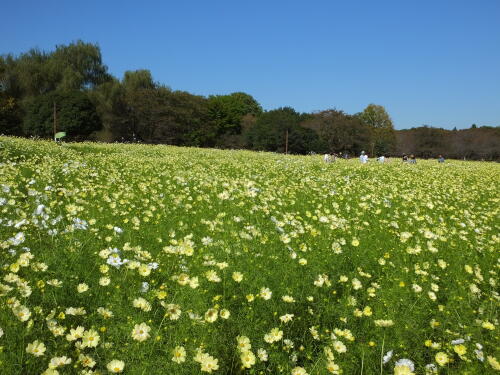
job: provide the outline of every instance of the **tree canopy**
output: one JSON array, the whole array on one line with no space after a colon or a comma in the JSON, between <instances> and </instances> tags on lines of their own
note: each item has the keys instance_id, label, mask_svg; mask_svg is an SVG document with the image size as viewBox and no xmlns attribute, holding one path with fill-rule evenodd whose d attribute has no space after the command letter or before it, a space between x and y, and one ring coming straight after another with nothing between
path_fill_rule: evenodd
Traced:
<instances>
[{"instance_id":1,"label":"tree canopy","mask_svg":"<svg viewBox=\"0 0 500 375\"><path fill-rule=\"evenodd\" d=\"M372 156L412 153L419 157L434 157L440 154L453 157L500 159L500 136L498 127L486 127L473 124L470 129L449 131L425 126L408 130L395 131L389 112L382 105L370 104L360 113L349 114L335 108L313 113L299 113L289 106L265 111L253 96L244 92L235 92L225 95L210 95L206 97L172 89L156 81L148 69L126 71L122 77L113 77L104 63L99 46L79 40L67 45L57 45L53 51L30 50L17 56L10 54L0 56L0 134L24 136L53 137L53 111L55 103L59 130L66 131L70 140L89 139L110 142L141 142L204 147L237 148L289 153L332 152L356 155L364 149Z\"/></svg>"},{"instance_id":2,"label":"tree canopy","mask_svg":"<svg viewBox=\"0 0 500 375\"><path fill-rule=\"evenodd\" d=\"M396 136L392 121L389 115L383 106L374 104L369 104L358 116L370 129L370 145L369 149L372 155L386 155L394 152L396 144Z\"/></svg>"},{"instance_id":3,"label":"tree canopy","mask_svg":"<svg viewBox=\"0 0 500 375\"><path fill-rule=\"evenodd\" d=\"M94 105L85 93L76 90L60 92L56 91L37 96L29 102L24 120L24 132L31 135L41 137L52 137L54 134L54 121L53 117L54 105L56 106L57 116L57 131L64 131L69 139L78 140L84 140L93 132L99 130L101 126L101 122L98 116Z\"/></svg>"}]
</instances>

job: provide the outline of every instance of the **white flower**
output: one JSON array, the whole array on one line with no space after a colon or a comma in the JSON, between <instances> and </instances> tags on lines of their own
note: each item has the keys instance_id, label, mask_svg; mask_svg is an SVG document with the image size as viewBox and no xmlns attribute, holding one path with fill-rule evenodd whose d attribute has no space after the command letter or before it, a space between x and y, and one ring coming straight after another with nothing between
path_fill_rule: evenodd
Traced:
<instances>
[{"instance_id":1,"label":"white flower","mask_svg":"<svg viewBox=\"0 0 500 375\"><path fill-rule=\"evenodd\" d=\"M124 264L124 263L119 256L115 254L116 255L110 255L107 260L107 264L108 264L117 268Z\"/></svg>"},{"instance_id":2,"label":"white flower","mask_svg":"<svg viewBox=\"0 0 500 375\"><path fill-rule=\"evenodd\" d=\"M437 374L438 369L436 365L432 363L428 364L425 367L426 374Z\"/></svg>"},{"instance_id":3,"label":"white flower","mask_svg":"<svg viewBox=\"0 0 500 375\"><path fill-rule=\"evenodd\" d=\"M146 293L149 289L149 283L147 282L142 282L141 287L141 291L142 293Z\"/></svg>"},{"instance_id":4,"label":"white flower","mask_svg":"<svg viewBox=\"0 0 500 375\"><path fill-rule=\"evenodd\" d=\"M149 331L150 333L151 328L144 322L140 324L136 324L133 329L131 335L134 340L136 340L140 342L144 341L150 337Z\"/></svg>"},{"instance_id":5,"label":"white flower","mask_svg":"<svg viewBox=\"0 0 500 375\"><path fill-rule=\"evenodd\" d=\"M268 355L266 350L262 348L261 348L257 350L257 355L260 361L265 362L268 360Z\"/></svg>"},{"instance_id":6,"label":"white flower","mask_svg":"<svg viewBox=\"0 0 500 375\"><path fill-rule=\"evenodd\" d=\"M411 360L402 358L404 359L400 359L395 363L395 367L398 366L404 366L408 367L411 371L412 373L414 370L414 364Z\"/></svg>"},{"instance_id":7,"label":"white flower","mask_svg":"<svg viewBox=\"0 0 500 375\"><path fill-rule=\"evenodd\" d=\"M266 287L267 288L262 287L264 288L261 288L260 293L259 295L262 299L267 300L271 299L272 295L272 291L270 289Z\"/></svg>"},{"instance_id":8,"label":"white flower","mask_svg":"<svg viewBox=\"0 0 500 375\"><path fill-rule=\"evenodd\" d=\"M209 237L203 237L201 241L203 245L207 246L208 245L212 243L214 241Z\"/></svg>"},{"instance_id":9,"label":"white flower","mask_svg":"<svg viewBox=\"0 0 500 375\"><path fill-rule=\"evenodd\" d=\"M385 364L390 361L393 355L393 350L389 351L383 356L383 364Z\"/></svg>"}]
</instances>

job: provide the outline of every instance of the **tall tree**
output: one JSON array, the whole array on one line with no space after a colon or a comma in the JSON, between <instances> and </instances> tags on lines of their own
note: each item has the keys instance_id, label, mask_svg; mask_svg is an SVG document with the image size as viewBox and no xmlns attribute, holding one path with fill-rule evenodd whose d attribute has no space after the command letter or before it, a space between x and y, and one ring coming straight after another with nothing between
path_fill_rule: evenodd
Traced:
<instances>
[{"instance_id":1,"label":"tall tree","mask_svg":"<svg viewBox=\"0 0 500 375\"><path fill-rule=\"evenodd\" d=\"M208 103L209 117L215 128L217 136L221 136L225 134L241 134L241 123L243 116L248 115L258 116L262 111L260 104L250 95L242 92L237 92L229 95L221 95L209 96Z\"/></svg>"},{"instance_id":2,"label":"tall tree","mask_svg":"<svg viewBox=\"0 0 500 375\"><path fill-rule=\"evenodd\" d=\"M91 89L102 83L109 81L111 77L107 72L107 67L103 64L100 49L96 44L86 43L79 41L66 45L58 45L55 51L48 53L36 49L32 49L16 57L8 55L3 58L3 67L0 71L0 82L6 86L7 93L17 98L32 97L56 90L62 91L67 90L74 90Z\"/></svg>"},{"instance_id":3,"label":"tall tree","mask_svg":"<svg viewBox=\"0 0 500 375\"><path fill-rule=\"evenodd\" d=\"M362 121L370 127L371 131L370 152L378 155L389 154L395 151L396 141L395 133L392 121L389 115L383 106L374 104L369 104L358 116Z\"/></svg>"},{"instance_id":4,"label":"tall tree","mask_svg":"<svg viewBox=\"0 0 500 375\"><path fill-rule=\"evenodd\" d=\"M2 92L0 92L0 134L9 135L16 135L18 136L23 135L22 120L22 112L18 100L11 96L9 96Z\"/></svg>"},{"instance_id":5,"label":"tall tree","mask_svg":"<svg viewBox=\"0 0 500 375\"><path fill-rule=\"evenodd\" d=\"M146 88L127 91L127 102L134 120L134 131L141 140L148 143L163 143L175 145L190 145L203 146L207 144L212 136L208 114L206 99L202 97L179 91L173 91L166 87L161 87L154 88Z\"/></svg>"},{"instance_id":6,"label":"tall tree","mask_svg":"<svg viewBox=\"0 0 500 375\"><path fill-rule=\"evenodd\" d=\"M254 125L248 131L245 135L248 147L257 150L284 152L286 148L287 136L288 138L288 153L305 153L311 151L315 151L318 146L318 136L313 130L305 128L298 124L308 118L308 116L297 112L292 107L283 107L277 109L262 113L257 119Z\"/></svg>"},{"instance_id":7,"label":"tall tree","mask_svg":"<svg viewBox=\"0 0 500 375\"><path fill-rule=\"evenodd\" d=\"M61 90L76 90L88 88L93 88L112 79L106 68L108 67L103 64L100 48L97 44L87 43L79 40L68 45L58 45L53 53L49 56L49 69L53 70L54 75L59 80L57 88Z\"/></svg>"},{"instance_id":8,"label":"tall tree","mask_svg":"<svg viewBox=\"0 0 500 375\"><path fill-rule=\"evenodd\" d=\"M153 89L157 87L149 70L141 69L143 70L127 71L124 73L124 77L122 83L125 89L129 91L133 91L143 89Z\"/></svg>"},{"instance_id":9,"label":"tall tree","mask_svg":"<svg viewBox=\"0 0 500 375\"><path fill-rule=\"evenodd\" d=\"M98 86L93 90L89 91L89 96L95 105L98 114L102 122L103 126L101 130L93 136L100 141L110 142L117 141L134 141L134 124L135 119L134 114L127 100L127 92L121 82L117 78Z\"/></svg>"},{"instance_id":10,"label":"tall tree","mask_svg":"<svg viewBox=\"0 0 500 375\"><path fill-rule=\"evenodd\" d=\"M71 140L84 140L93 132L100 129L101 123L96 111L95 106L85 93L74 89L73 91L53 92L38 96L32 99L27 106L27 111L24 121L24 131L27 136L36 136L48 138L53 136L53 110L55 102L57 112L57 131L63 131L67 133L67 138Z\"/></svg>"},{"instance_id":11,"label":"tall tree","mask_svg":"<svg viewBox=\"0 0 500 375\"><path fill-rule=\"evenodd\" d=\"M311 118L303 123L303 126L315 130L319 136L322 146L322 150L330 153L335 152L357 154L368 147L370 135L370 130L369 126L362 122L358 117L347 114L339 110L331 109L314 114Z\"/></svg>"}]
</instances>

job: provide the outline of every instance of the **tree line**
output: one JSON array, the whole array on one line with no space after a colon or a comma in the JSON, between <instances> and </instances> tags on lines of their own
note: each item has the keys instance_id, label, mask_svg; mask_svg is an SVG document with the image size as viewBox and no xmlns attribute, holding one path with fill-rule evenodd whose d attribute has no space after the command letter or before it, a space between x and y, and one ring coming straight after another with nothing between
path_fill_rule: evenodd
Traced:
<instances>
[{"instance_id":1,"label":"tree line","mask_svg":"<svg viewBox=\"0 0 500 375\"><path fill-rule=\"evenodd\" d=\"M99 45L78 41L67 45L60 45L48 52L32 49L17 56L10 54L0 56L0 134L47 138L53 137L55 111L57 131L66 131L67 139L76 141L89 140L108 142L136 142L204 147L235 148L301 154L313 152L358 155L363 149L373 156L386 155L414 154L418 157L435 157L442 153L445 157L496 160L500 159L500 127L473 127L466 130L447 130L425 126L406 130L396 131L389 115L383 106L370 103L361 113L349 114L337 109L329 109L312 113L300 113L289 106L266 111L250 94L238 92L227 95L211 95L206 97L172 89L154 80L149 70L126 71L121 79L112 76L103 62Z\"/></svg>"}]
</instances>

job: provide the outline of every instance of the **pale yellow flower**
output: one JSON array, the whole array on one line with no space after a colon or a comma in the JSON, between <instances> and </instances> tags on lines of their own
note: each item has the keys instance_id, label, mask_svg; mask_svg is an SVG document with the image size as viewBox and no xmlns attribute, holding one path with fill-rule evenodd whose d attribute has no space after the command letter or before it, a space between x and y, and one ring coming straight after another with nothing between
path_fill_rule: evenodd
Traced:
<instances>
[{"instance_id":1,"label":"pale yellow flower","mask_svg":"<svg viewBox=\"0 0 500 375\"><path fill-rule=\"evenodd\" d=\"M87 291L89 288L89 286L85 283L80 283L77 287L77 289L78 293L82 293Z\"/></svg>"},{"instance_id":2,"label":"pale yellow flower","mask_svg":"<svg viewBox=\"0 0 500 375\"><path fill-rule=\"evenodd\" d=\"M226 309L222 309L219 314L222 319L228 319L230 316L230 311Z\"/></svg>"},{"instance_id":3,"label":"pale yellow flower","mask_svg":"<svg viewBox=\"0 0 500 375\"><path fill-rule=\"evenodd\" d=\"M26 350L27 353L36 356L36 357L43 356L46 350L44 343L38 340L35 340L35 341L27 345Z\"/></svg>"},{"instance_id":4,"label":"pale yellow flower","mask_svg":"<svg viewBox=\"0 0 500 375\"><path fill-rule=\"evenodd\" d=\"M25 321L26 321L30 318L31 314L30 310L26 307L22 305L21 305L14 307L12 311L19 320L24 322Z\"/></svg>"},{"instance_id":5,"label":"pale yellow flower","mask_svg":"<svg viewBox=\"0 0 500 375\"><path fill-rule=\"evenodd\" d=\"M109 372L114 373L119 373L123 372L125 365L125 364L123 361L119 360L112 360L106 366Z\"/></svg>"},{"instance_id":6,"label":"pale yellow flower","mask_svg":"<svg viewBox=\"0 0 500 375\"><path fill-rule=\"evenodd\" d=\"M296 367L291 371L291 375L308 375L307 371L302 367Z\"/></svg>"},{"instance_id":7,"label":"pale yellow flower","mask_svg":"<svg viewBox=\"0 0 500 375\"><path fill-rule=\"evenodd\" d=\"M491 356L487 356L487 360L491 367L496 370L499 371L500 371L500 364L498 360L495 357Z\"/></svg>"},{"instance_id":8,"label":"pale yellow flower","mask_svg":"<svg viewBox=\"0 0 500 375\"><path fill-rule=\"evenodd\" d=\"M99 342L100 338L99 334L95 331L91 329L92 330L85 331L85 332L82 337L82 348L89 347L97 347L97 346Z\"/></svg>"},{"instance_id":9,"label":"pale yellow flower","mask_svg":"<svg viewBox=\"0 0 500 375\"><path fill-rule=\"evenodd\" d=\"M444 366L449 362L449 358L447 354L443 352L437 352L435 356L436 363L440 365L440 366Z\"/></svg>"},{"instance_id":10,"label":"pale yellow flower","mask_svg":"<svg viewBox=\"0 0 500 375\"><path fill-rule=\"evenodd\" d=\"M133 329L131 335L133 339L140 342L144 341L150 337L149 331L152 329L144 322L140 324L136 324Z\"/></svg>"},{"instance_id":11,"label":"pale yellow flower","mask_svg":"<svg viewBox=\"0 0 500 375\"><path fill-rule=\"evenodd\" d=\"M249 350L242 352L240 356L241 361L244 368L250 368L255 364L256 360L256 358L254 354Z\"/></svg>"},{"instance_id":12,"label":"pale yellow flower","mask_svg":"<svg viewBox=\"0 0 500 375\"><path fill-rule=\"evenodd\" d=\"M183 346L176 346L173 350L172 352L173 356L171 360L174 362L179 364L185 362L186 358L186 352Z\"/></svg>"},{"instance_id":13,"label":"pale yellow flower","mask_svg":"<svg viewBox=\"0 0 500 375\"><path fill-rule=\"evenodd\" d=\"M84 333L84 327L80 326L78 326L78 327L74 329L70 329L70 333L66 335L66 339L69 341L73 341L78 339L82 337Z\"/></svg>"}]
</instances>

